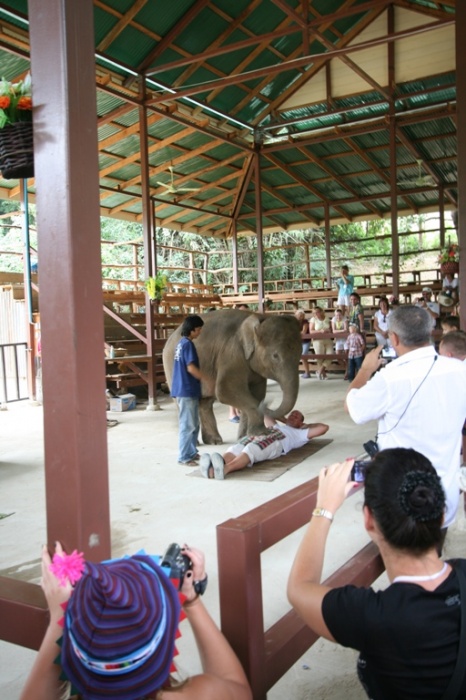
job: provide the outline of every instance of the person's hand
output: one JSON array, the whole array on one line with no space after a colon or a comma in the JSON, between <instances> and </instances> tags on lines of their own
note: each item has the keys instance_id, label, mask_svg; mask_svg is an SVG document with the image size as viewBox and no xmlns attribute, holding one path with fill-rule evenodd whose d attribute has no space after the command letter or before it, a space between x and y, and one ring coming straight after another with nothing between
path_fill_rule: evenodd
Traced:
<instances>
[{"instance_id":1,"label":"person's hand","mask_svg":"<svg viewBox=\"0 0 466 700\"><path fill-rule=\"evenodd\" d=\"M354 459L348 459L344 462L340 463L335 463L326 468L321 469L319 476L319 483L316 504L317 508L322 508L328 510L333 514L340 508L346 497L357 483L349 480Z\"/></svg>"},{"instance_id":2,"label":"person's hand","mask_svg":"<svg viewBox=\"0 0 466 700\"><path fill-rule=\"evenodd\" d=\"M47 548L44 544L42 552L42 573L41 586L44 592L47 602L50 614L50 619L51 623L57 623L63 617L64 613L63 609L61 605L69 600L72 590L72 586L69 581L63 586L56 576L50 570L50 566L52 562ZM64 550L58 541L55 547L55 552L61 555Z\"/></svg>"},{"instance_id":3,"label":"person's hand","mask_svg":"<svg viewBox=\"0 0 466 700\"><path fill-rule=\"evenodd\" d=\"M362 364L361 369L368 371L372 374L383 364L380 356L384 345L379 345L367 353L364 359Z\"/></svg>"},{"instance_id":4,"label":"person's hand","mask_svg":"<svg viewBox=\"0 0 466 700\"><path fill-rule=\"evenodd\" d=\"M206 575L205 568L205 560L204 553L200 550L184 544L182 548L182 554L188 556L192 563L192 568L185 574L181 590L186 597L189 602L198 596L194 588L194 581L203 581Z\"/></svg>"}]
</instances>

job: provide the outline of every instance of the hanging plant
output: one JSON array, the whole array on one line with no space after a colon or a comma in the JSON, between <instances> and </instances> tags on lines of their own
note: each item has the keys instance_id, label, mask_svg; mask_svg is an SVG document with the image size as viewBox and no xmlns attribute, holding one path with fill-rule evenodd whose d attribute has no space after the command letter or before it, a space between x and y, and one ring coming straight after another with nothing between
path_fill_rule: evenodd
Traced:
<instances>
[{"instance_id":1,"label":"hanging plant","mask_svg":"<svg viewBox=\"0 0 466 700\"><path fill-rule=\"evenodd\" d=\"M24 79L14 84L3 77L0 81L0 168L3 178L7 179L18 178L29 178L34 176L33 139L31 81L30 73Z\"/></svg>"},{"instance_id":2,"label":"hanging plant","mask_svg":"<svg viewBox=\"0 0 466 700\"><path fill-rule=\"evenodd\" d=\"M14 83L2 78L0 82L0 130L6 126L20 122L32 122L32 107L31 84L31 77L28 72L24 80Z\"/></svg>"},{"instance_id":3,"label":"hanging plant","mask_svg":"<svg viewBox=\"0 0 466 700\"><path fill-rule=\"evenodd\" d=\"M146 289L150 299L160 301L162 297L164 289L168 286L168 278L166 274L162 271L158 271L155 277L149 277L145 282Z\"/></svg>"}]
</instances>

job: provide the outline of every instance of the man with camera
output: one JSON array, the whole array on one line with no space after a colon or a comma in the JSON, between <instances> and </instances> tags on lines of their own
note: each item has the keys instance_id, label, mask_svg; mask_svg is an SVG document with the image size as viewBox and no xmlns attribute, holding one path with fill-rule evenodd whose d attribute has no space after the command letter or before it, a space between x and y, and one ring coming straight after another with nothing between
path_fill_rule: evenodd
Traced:
<instances>
[{"instance_id":1,"label":"man with camera","mask_svg":"<svg viewBox=\"0 0 466 700\"><path fill-rule=\"evenodd\" d=\"M442 480L447 500L447 507L444 526L448 527L455 519L459 496L458 473L460 463L461 431L466 413L466 364L451 361L435 352L431 338L432 324L431 317L425 309L417 306L405 305L394 310L389 319L389 338L398 358L382 368L381 345L367 354L359 372L351 384L346 399L346 408L355 423L362 424L372 420L378 420L378 434L376 440L380 450L397 447L413 448L426 456L433 464Z\"/></svg>"},{"instance_id":2,"label":"man with camera","mask_svg":"<svg viewBox=\"0 0 466 700\"><path fill-rule=\"evenodd\" d=\"M438 303L431 300L433 293L431 287L424 287L422 290L422 297L417 300L417 305L425 309L429 315L431 319L432 328L435 328L437 320L440 314L440 308Z\"/></svg>"}]
</instances>

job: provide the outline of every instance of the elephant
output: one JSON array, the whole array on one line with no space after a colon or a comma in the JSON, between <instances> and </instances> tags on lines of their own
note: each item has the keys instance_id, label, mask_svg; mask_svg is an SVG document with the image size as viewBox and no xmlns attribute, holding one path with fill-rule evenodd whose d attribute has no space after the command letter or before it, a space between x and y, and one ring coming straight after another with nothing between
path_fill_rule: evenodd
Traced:
<instances>
[{"instance_id":1,"label":"elephant","mask_svg":"<svg viewBox=\"0 0 466 700\"><path fill-rule=\"evenodd\" d=\"M301 339L298 321L291 315L269 315L240 310L224 309L202 315L204 326L200 335L194 342L198 353L201 371L210 381L202 382L202 397L200 401L200 413L201 433L204 444L222 444L222 438L218 431L213 409L214 400L240 409L241 417L238 429L238 439L246 435L256 435L264 432L264 410L272 417L280 417L292 410L298 394L299 384L299 374L298 370L301 354ZM168 339L163 352L163 362L167 383L171 386L174 352L181 335L181 325ZM274 410L264 408L267 378L277 380L282 390L281 404Z\"/></svg>"}]
</instances>

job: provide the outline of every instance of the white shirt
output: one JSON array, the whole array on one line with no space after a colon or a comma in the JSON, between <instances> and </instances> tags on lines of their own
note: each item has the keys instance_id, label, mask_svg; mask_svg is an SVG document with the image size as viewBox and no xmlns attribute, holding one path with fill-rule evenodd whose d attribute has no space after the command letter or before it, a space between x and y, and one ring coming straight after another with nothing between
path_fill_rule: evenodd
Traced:
<instances>
[{"instance_id":1,"label":"white shirt","mask_svg":"<svg viewBox=\"0 0 466 700\"><path fill-rule=\"evenodd\" d=\"M426 301L426 306L438 317L440 313L440 307L438 303L431 301ZM432 328L435 328L436 324L436 318L431 316ZM421 303L415 305L420 306L424 309L422 301Z\"/></svg>"},{"instance_id":2,"label":"white shirt","mask_svg":"<svg viewBox=\"0 0 466 700\"><path fill-rule=\"evenodd\" d=\"M279 422L276 422L273 427L279 430L286 436L281 442L283 449L283 454L287 454L290 451L298 448L309 442L308 433L308 428L295 428Z\"/></svg>"},{"instance_id":3,"label":"white shirt","mask_svg":"<svg viewBox=\"0 0 466 700\"><path fill-rule=\"evenodd\" d=\"M466 415L466 365L446 357L438 356L432 345L408 352L390 363L372 377L366 385L359 389L351 389L347 397L347 405L351 418L358 424L378 419L378 443L380 449L399 447L412 448L425 455L432 463L442 480L447 499L445 526L451 524L455 517L459 499L458 472L460 463L461 433Z\"/></svg>"}]
</instances>

